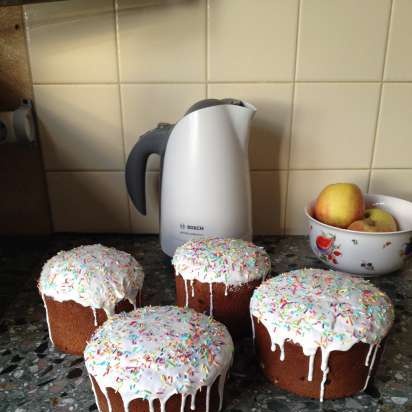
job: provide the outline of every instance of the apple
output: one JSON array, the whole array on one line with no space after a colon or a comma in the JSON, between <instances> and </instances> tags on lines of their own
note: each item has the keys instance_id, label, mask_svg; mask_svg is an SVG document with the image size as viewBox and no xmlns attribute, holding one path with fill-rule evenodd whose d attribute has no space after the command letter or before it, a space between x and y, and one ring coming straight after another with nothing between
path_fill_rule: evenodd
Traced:
<instances>
[{"instance_id":1,"label":"apple","mask_svg":"<svg viewBox=\"0 0 412 412\"><path fill-rule=\"evenodd\" d=\"M366 209L362 220L358 220L352 223L348 228L350 230L370 232L393 232L398 230L398 226L393 216L389 213L379 208L370 208Z\"/></svg>"},{"instance_id":2,"label":"apple","mask_svg":"<svg viewBox=\"0 0 412 412\"><path fill-rule=\"evenodd\" d=\"M314 209L314 217L318 220L329 225L342 228L346 228L354 221L362 219L365 209L365 204L362 192L357 185L350 183L335 183L325 187L318 196Z\"/></svg>"}]
</instances>

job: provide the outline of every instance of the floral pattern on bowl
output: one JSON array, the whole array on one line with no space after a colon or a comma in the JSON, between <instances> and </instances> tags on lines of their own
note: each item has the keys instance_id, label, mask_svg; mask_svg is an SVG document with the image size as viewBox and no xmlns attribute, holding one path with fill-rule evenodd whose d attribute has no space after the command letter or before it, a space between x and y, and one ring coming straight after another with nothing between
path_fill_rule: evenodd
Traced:
<instances>
[{"instance_id":1,"label":"floral pattern on bowl","mask_svg":"<svg viewBox=\"0 0 412 412\"><path fill-rule=\"evenodd\" d=\"M340 245L336 245L335 240L336 240L336 236L330 233L321 232L321 235L317 236L316 240L316 244L317 248L320 253L319 257L323 262L327 264L331 262L338 265L338 257L342 255L340 250Z\"/></svg>"},{"instance_id":2,"label":"floral pattern on bowl","mask_svg":"<svg viewBox=\"0 0 412 412\"><path fill-rule=\"evenodd\" d=\"M308 221L310 243L313 252L322 262L334 269L364 276L376 276L392 272L401 268L406 258L412 255L412 203L404 200L387 196L366 194L365 199L368 207L375 206L383 208L392 214L397 220L402 230L395 232L361 232L338 228L323 223L315 219L312 214L313 202L304 210Z\"/></svg>"}]
</instances>

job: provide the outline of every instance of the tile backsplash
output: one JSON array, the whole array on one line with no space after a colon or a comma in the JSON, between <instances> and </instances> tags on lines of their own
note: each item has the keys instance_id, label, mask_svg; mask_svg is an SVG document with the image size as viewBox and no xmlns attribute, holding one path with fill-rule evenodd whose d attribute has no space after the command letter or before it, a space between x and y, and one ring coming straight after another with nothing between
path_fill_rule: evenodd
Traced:
<instances>
[{"instance_id":1,"label":"tile backsplash","mask_svg":"<svg viewBox=\"0 0 412 412\"><path fill-rule=\"evenodd\" d=\"M412 4L410 0L291 0L88 0L69 0L64 2L31 5L24 8L30 60L54 229L62 231L155 233L158 229L159 159L150 159L147 180L149 209L146 217L139 214L129 201L124 183L124 167L128 154L139 136L161 122L176 122L193 102L208 97L232 97L251 101L258 109L253 123L250 146L254 230L256 234L302 234L306 232L302 208L326 184L339 181L354 181L365 191L399 196L412 201L412 27L410 23Z\"/></svg>"}]
</instances>

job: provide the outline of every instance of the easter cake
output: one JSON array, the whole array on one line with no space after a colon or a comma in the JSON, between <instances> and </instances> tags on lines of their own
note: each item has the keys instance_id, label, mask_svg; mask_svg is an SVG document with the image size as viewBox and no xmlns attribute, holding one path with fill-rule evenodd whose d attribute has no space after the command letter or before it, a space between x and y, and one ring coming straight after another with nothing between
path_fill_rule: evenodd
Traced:
<instances>
[{"instance_id":1,"label":"easter cake","mask_svg":"<svg viewBox=\"0 0 412 412\"><path fill-rule=\"evenodd\" d=\"M181 308L174 306L147 306L128 313L122 313L114 316L107 321L94 333L84 352L85 364L90 377L97 404L100 412L216 412L222 409L224 383L233 358L233 341L225 326L205 315L188 308Z\"/></svg>"},{"instance_id":2,"label":"easter cake","mask_svg":"<svg viewBox=\"0 0 412 412\"><path fill-rule=\"evenodd\" d=\"M142 268L138 262L128 253L97 244L78 247L68 251L62 251L47 261L42 270L38 285L45 307L50 339L54 345L62 351L73 354L82 355L87 341L95 329L109 317L116 313L133 309L140 305L140 299L144 276Z\"/></svg>"},{"instance_id":3,"label":"easter cake","mask_svg":"<svg viewBox=\"0 0 412 412\"><path fill-rule=\"evenodd\" d=\"M250 309L257 353L263 372L270 381L282 388L300 395L324 400L349 396L365 390L375 370L382 351L384 341L394 321L394 312L392 304L387 295L374 286L367 280L342 273L318 269L303 269L285 273L268 280L256 289L251 300Z\"/></svg>"},{"instance_id":4,"label":"easter cake","mask_svg":"<svg viewBox=\"0 0 412 412\"><path fill-rule=\"evenodd\" d=\"M215 238L194 239L177 248L172 262L174 266L176 278L176 301L178 306L190 307L200 312L209 314L226 325L233 337L239 337L251 332L249 322L249 307L250 299L254 290L265 278L271 267L269 256L263 248L245 240L215 237Z\"/></svg>"}]
</instances>

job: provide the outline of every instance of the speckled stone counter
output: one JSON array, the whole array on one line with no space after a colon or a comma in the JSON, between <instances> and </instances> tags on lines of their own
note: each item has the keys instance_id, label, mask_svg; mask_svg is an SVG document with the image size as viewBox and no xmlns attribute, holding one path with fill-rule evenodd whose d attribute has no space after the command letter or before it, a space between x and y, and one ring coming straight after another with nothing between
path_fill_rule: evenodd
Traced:
<instances>
[{"instance_id":1,"label":"speckled stone counter","mask_svg":"<svg viewBox=\"0 0 412 412\"><path fill-rule=\"evenodd\" d=\"M161 253L156 236L55 236L47 243L16 251L0 249L0 278L1 294L15 293L17 284L20 290L0 321L0 412L77 411L93 411L97 409L82 358L59 353L49 342L43 306L36 287L36 278L43 262L61 249L68 249L78 245L98 242L130 252L141 262L146 273L143 297L145 304L169 304L174 302L174 278L169 262ZM393 301L396 309L396 321L375 380L362 395L335 401L325 401L322 406L317 400L304 399L287 393L268 384L260 372L255 360L251 339L245 339L237 346L235 360L230 379L225 389L225 412L255 412L356 411L412 411L412 261L409 261L403 271L372 280L376 285L386 291ZM322 263L312 256L306 237L264 237L256 239L257 243L265 247L272 259L272 275L301 267L323 267Z\"/></svg>"}]
</instances>

